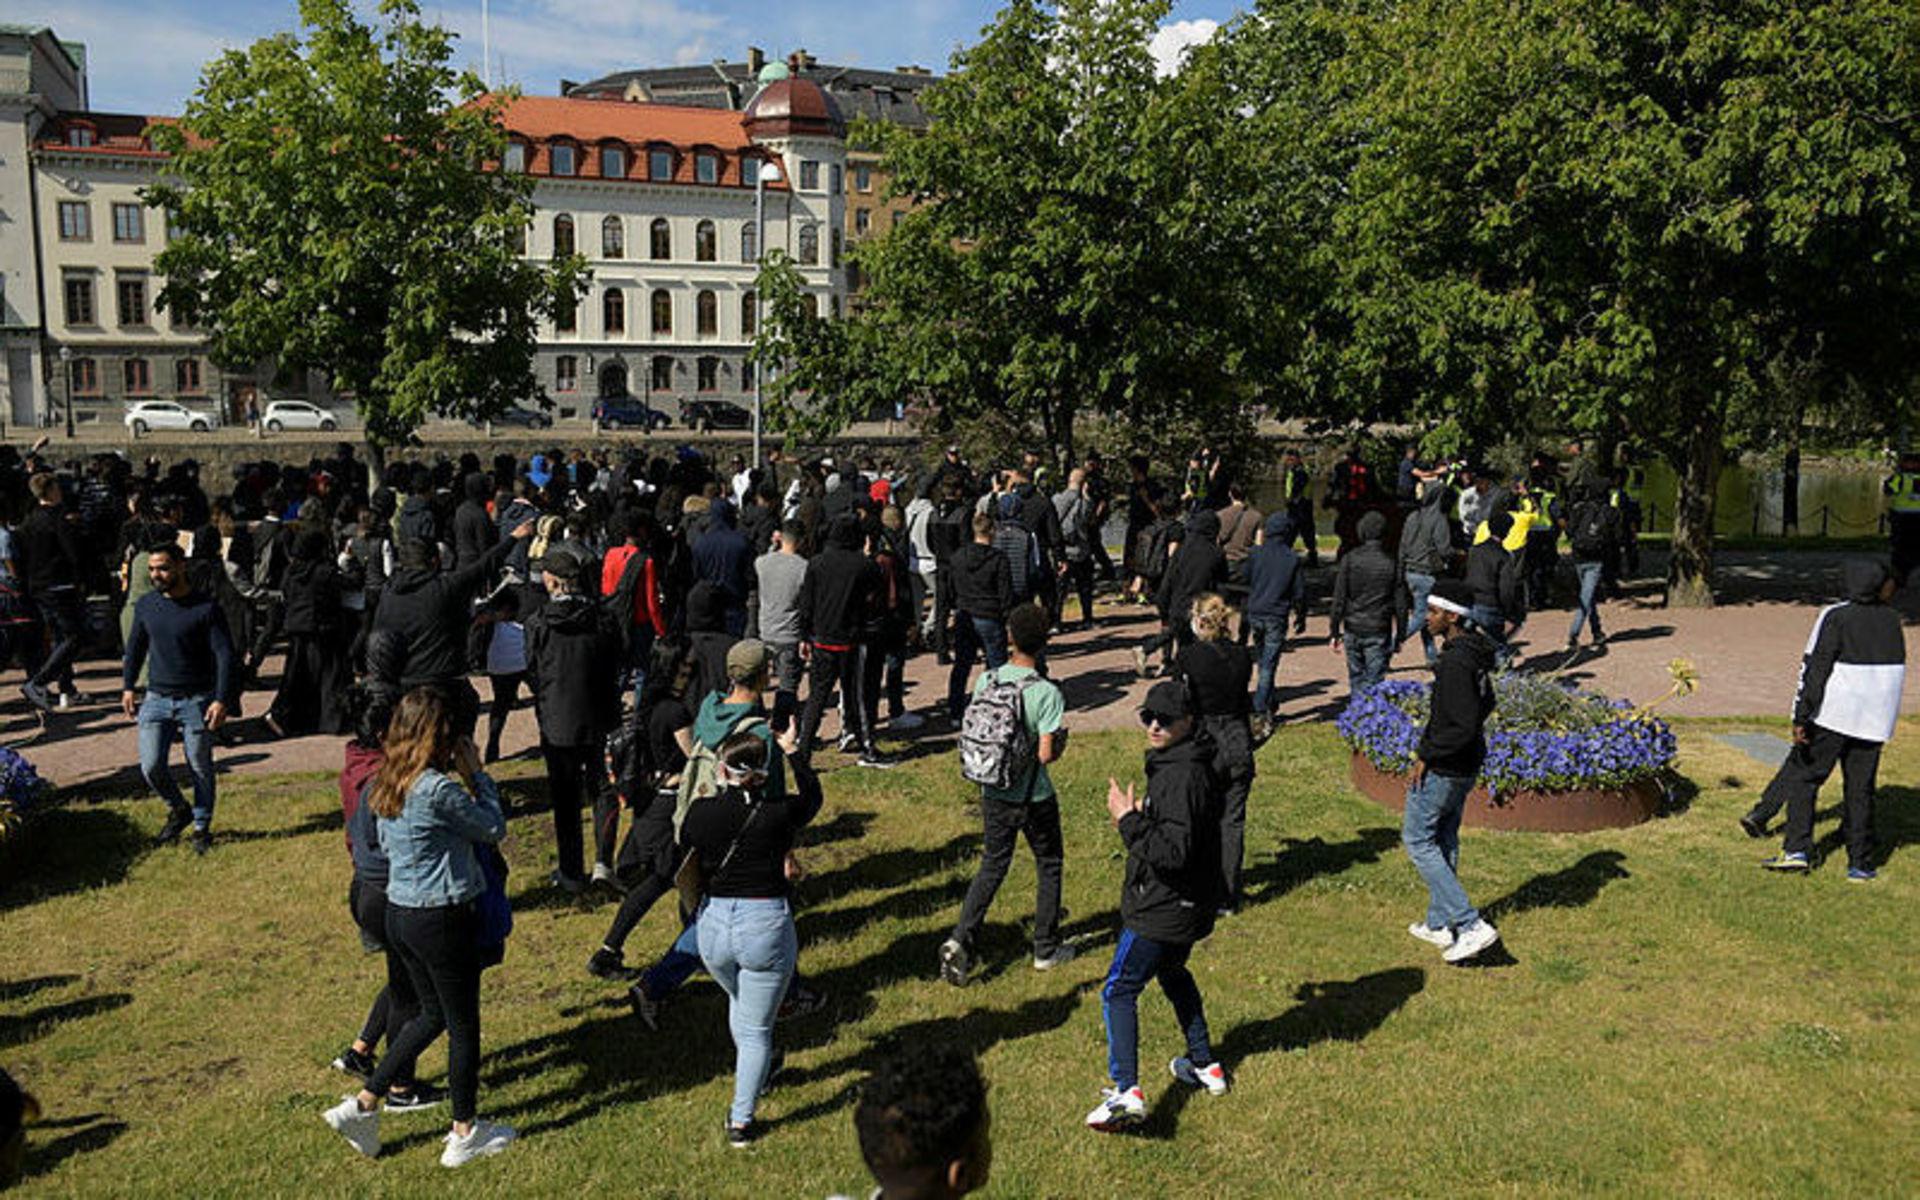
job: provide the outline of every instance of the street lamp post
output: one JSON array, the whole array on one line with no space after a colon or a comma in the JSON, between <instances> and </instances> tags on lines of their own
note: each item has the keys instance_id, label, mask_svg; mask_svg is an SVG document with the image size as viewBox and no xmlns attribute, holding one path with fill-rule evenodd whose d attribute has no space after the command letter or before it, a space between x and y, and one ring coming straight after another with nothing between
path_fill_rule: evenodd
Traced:
<instances>
[{"instance_id":1,"label":"street lamp post","mask_svg":"<svg viewBox=\"0 0 1920 1200\"><path fill-rule=\"evenodd\" d=\"M62 346L59 351L64 385L65 428L66 436L70 441L75 435L75 426L73 408L73 390L71 362L73 355L70 347Z\"/></svg>"},{"instance_id":2,"label":"street lamp post","mask_svg":"<svg viewBox=\"0 0 1920 1200\"><path fill-rule=\"evenodd\" d=\"M768 160L757 160L757 167L755 173L756 278L754 284L755 328L757 339L764 318L759 273L765 257L764 187L767 182L777 182L781 177L779 166ZM763 465L762 452L763 403L762 390L763 364L754 364L754 379L752 442L753 465L757 469Z\"/></svg>"}]
</instances>

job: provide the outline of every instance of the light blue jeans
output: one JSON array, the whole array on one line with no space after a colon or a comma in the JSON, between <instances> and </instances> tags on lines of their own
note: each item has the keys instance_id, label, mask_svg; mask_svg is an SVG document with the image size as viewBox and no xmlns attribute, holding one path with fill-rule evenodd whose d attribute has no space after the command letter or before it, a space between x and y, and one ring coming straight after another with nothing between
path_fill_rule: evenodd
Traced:
<instances>
[{"instance_id":1,"label":"light blue jeans","mask_svg":"<svg viewBox=\"0 0 1920 1200\"><path fill-rule=\"evenodd\" d=\"M213 701L212 695L170 697L148 690L137 713L139 755L141 771L148 785L174 810L187 806L171 773L168 760L176 730L184 743L186 763L193 777L194 802L191 807L195 829L208 830L212 819L216 793L212 737L205 724L205 712Z\"/></svg>"},{"instance_id":2,"label":"light blue jeans","mask_svg":"<svg viewBox=\"0 0 1920 1200\"><path fill-rule=\"evenodd\" d=\"M1403 841L1409 857L1429 888L1430 902L1425 921L1429 928L1459 930L1480 918L1457 878L1459 832L1464 804L1474 782L1472 777L1448 776L1429 770L1420 784L1408 788L1403 823Z\"/></svg>"},{"instance_id":3,"label":"light blue jeans","mask_svg":"<svg viewBox=\"0 0 1920 1200\"><path fill-rule=\"evenodd\" d=\"M1409 570L1404 574L1410 593L1410 610L1407 627L1396 650L1416 635L1420 637L1427 662L1432 663L1437 659L1437 653L1432 635L1427 629L1428 602L1436 580L1434 575Z\"/></svg>"},{"instance_id":4,"label":"light blue jeans","mask_svg":"<svg viewBox=\"0 0 1920 1200\"><path fill-rule=\"evenodd\" d=\"M1604 564L1597 561L1584 561L1575 559L1574 565L1579 585L1579 597L1569 635L1569 642L1577 641L1583 624L1590 623L1593 637L1596 641L1604 637L1598 612L1598 591L1602 577Z\"/></svg>"},{"instance_id":5,"label":"light blue jeans","mask_svg":"<svg viewBox=\"0 0 1920 1200\"><path fill-rule=\"evenodd\" d=\"M698 945L708 972L729 996L729 1028L736 1046L736 1079L729 1119L735 1125L752 1121L759 1096L766 1084L772 1060L774 1021L793 972L797 954L797 935L787 900L708 898L699 917Z\"/></svg>"}]
</instances>

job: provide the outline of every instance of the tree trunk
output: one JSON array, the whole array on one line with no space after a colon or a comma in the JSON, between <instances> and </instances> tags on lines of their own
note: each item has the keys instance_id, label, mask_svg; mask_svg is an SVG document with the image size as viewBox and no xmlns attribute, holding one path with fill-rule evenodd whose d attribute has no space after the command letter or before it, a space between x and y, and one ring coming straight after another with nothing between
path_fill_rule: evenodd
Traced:
<instances>
[{"instance_id":1,"label":"tree trunk","mask_svg":"<svg viewBox=\"0 0 1920 1200\"><path fill-rule=\"evenodd\" d=\"M1713 607L1712 580L1717 482L1722 465L1722 416L1716 404L1702 405L1702 410L1685 443L1683 461L1677 464L1678 483L1673 519L1666 602L1670 607Z\"/></svg>"},{"instance_id":2,"label":"tree trunk","mask_svg":"<svg viewBox=\"0 0 1920 1200\"><path fill-rule=\"evenodd\" d=\"M1796 419L1791 422L1788 435L1788 442L1783 461L1782 506L1782 536L1797 536L1800 523L1800 497L1802 424Z\"/></svg>"},{"instance_id":3,"label":"tree trunk","mask_svg":"<svg viewBox=\"0 0 1920 1200\"><path fill-rule=\"evenodd\" d=\"M1076 462L1074 438L1074 408L1071 400L1062 404L1056 424L1056 431L1059 443L1058 448L1061 460L1058 464L1059 477L1057 486L1063 488Z\"/></svg>"}]
</instances>

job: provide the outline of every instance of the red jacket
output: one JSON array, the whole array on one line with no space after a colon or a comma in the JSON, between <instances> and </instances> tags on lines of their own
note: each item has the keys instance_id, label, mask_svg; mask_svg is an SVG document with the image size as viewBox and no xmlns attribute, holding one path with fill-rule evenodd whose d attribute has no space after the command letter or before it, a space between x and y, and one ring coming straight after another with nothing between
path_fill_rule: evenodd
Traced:
<instances>
[{"instance_id":1,"label":"red jacket","mask_svg":"<svg viewBox=\"0 0 1920 1200\"><path fill-rule=\"evenodd\" d=\"M640 585L635 591L634 609L631 618L634 625L650 625L656 636L666 636L667 624L660 605L654 558L649 556L643 566ZM613 595L629 561L638 548L628 545L610 548L602 561L601 596Z\"/></svg>"},{"instance_id":2,"label":"red jacket","mask_svg":"<svg viewBox=\"0 0 1920 1200\"><path fill-rule=\"evenodd\" d=\"M378 747L366 747L351 739L346 745L343 769L339 777L339 785L344 824L349 824L358 805L361 794L377 772L384 759L384 750ZM352 844L348 838L349 850Z\"/></svg>"}]
</instances>

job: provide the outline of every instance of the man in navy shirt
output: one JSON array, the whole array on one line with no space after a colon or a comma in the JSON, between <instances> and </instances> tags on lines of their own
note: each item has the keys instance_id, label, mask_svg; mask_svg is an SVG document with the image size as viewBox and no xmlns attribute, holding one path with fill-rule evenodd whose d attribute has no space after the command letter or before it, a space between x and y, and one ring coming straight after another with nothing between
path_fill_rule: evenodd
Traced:
<instances>
[{"instance_id":1,"label":"man in navy shirt","mask_svg":"<svg viewBox=\"0 0 1920 1200\"><path fill-rule=\"evenodd\" d=\"M127 716L138 720L141 771L149 786L169 805L170 815L155 841L163 845L176 840L192 821L191 847L203 855L211 846L210 825L216 796L211 735L226 722L234 692L233 645L223 611L211 597L191 589L181 549L167 542L150 552L147 565L155 588L136 603L123 666L122 706ZM181 736L194 784L194 800L190 810L171 774L168 759L176 730ZM148 670L148 691L137 704L135 686L143 664Z\"/></svg>"}]
</instances>

